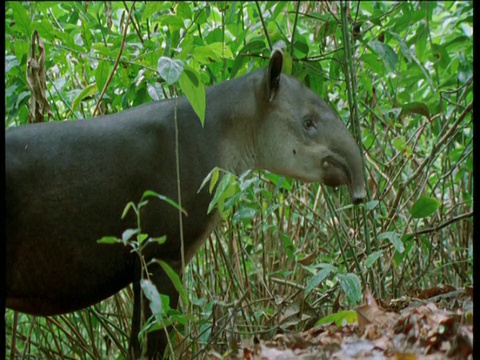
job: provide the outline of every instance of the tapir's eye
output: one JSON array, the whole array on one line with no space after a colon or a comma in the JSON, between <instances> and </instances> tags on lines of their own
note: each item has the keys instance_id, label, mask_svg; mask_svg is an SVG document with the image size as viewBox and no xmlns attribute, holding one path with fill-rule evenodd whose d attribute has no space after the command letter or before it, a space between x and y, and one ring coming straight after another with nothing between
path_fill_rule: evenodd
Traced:
<instances>
[{"instance_id":1,"label":"tapir's eye","mask_svg":"<svg viewBox=\"0 0 480 360\"><path fill-rule=\"evenodd\" d=\"M305 118L303 122L304 129L310 131L314 130L316 129L316 125L314 121L313 120L309 118Z\"/></svg>"}]
</instances>

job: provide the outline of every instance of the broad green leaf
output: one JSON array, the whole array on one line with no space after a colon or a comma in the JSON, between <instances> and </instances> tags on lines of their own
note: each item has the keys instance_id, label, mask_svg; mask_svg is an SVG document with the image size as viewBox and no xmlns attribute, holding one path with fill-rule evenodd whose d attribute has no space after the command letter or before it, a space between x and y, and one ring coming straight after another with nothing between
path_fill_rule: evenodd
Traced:
<instances>
[{"instance_id":1,"label":"broad green leaf","mask_svg":"<svg viewBox=\"0 0 480 360\"><path fill-rule=\"evenodd\" d=\"M249 60L245 55L250 54L257 54L262 52L265 48L265 42L261 40L253 40L244 46L238 53L231 70L231 78L235 77L239 69L243 66L244 62Z\"/></svg>"},{"instance_id":2,"label":"broad green leaf","mask_svg":"<svg viewBox=\"0 0 480 360\"><path fill-rule=\"evenodd\" d=\"M398 252L402 253L404 250L404 245L400 238L399 234L396 232L384 232L378 235L378 240L382 240L387 239L394 247Z\"/></svg>"},{"instance_id":3,"label":"broad green leaf","mask_svg":"<svg viewBox=\"0 0 480 360\"><path fill-rule=\"evenodd\" d=\"M75 109L80 103L82 101L86 98L93 96L98 90L97 84L96 83L92 83L83 89L75 98L72 103L72 109Z\"/></svg>"},{"instance_id":4,"label":"broad green leaf","mask_svg":"<svg viewBox=\"0 0 480 360\"><path fill-rule=\"evenodd\" d=\"M379 57L373 54L368 53L361 55L360 59L365 63L366 67L374 73L383 76L386 72L384 63L383 63Z\"/></svg>"},{"instance_id":5,"label":"broad green leaf","mask_svg":"<svg viewBox=\"0 0 480 360\"><path fill-rule=\"evenodd\" d=\"M415 36L415 52L418 59L423 62L427 45L427 36L426 27L425 23L420 23L418 26Z\"/></svg>"},{"instance_id":6,"label":"broad green leaf","mask_svg":"<svg viewBox=\"0 0 480 360\"><path fill-rule=\"evenodd\" d=\"M334 314L331 314L322 318L316 322L315 326L317 326L334 322L338 327L341 327L347 324L354 324L358 322L358 318L357 311L353 310L344 310L338 312Z\"/></svg>"},{"instance_id":7,"label":"broad green leaf","mask_svg":"<svg viewBox=\"0 0 480 360\"><path fill-rule=\"evenodd\" d=\"M295 42L294 46L295 54L297 57L304 57L308 55L309 51L309 47L305 39L301 38L296 41Z\"/></svg>"},{"instance_id":8,"label":"broad green leaf","mask_svg":"<svg viewBox=\"0 0 480 360\"><path fill-rule=\"evenodd\" d=\"M109 76L111 71L111 66L105 61L100 61L97 68L95 72L95 78L97 85L99 91L102 91Z\"/></svg>"},{"instance_id":9,"label":"broad green leaf","mask_svg":"<svg viewBox=\"0 0 480 360\"><path fill-rule=\"evenodd\" d=\"M174 60L170 58L162 56L158 61L158 70L163 79L168 83L166 84L172 85L177 82L180 78L184 71L184 65L183 61L178 59Z\"/></svg>"},{"instance_id":10,"label":"broad green leaf","mask_svg":"<svg viewBox=\"0 0 480 360\"><path fill-rule=\"evenodd\" d=\"M432 47L432 51L431 53L433 61L435 65L440 67L440 70L443 70L447 68L451 61L450 57L448 53L443 45L433 43L431 46Z\"/></svg>"},{"instance_id":11,"label":"broad green leaf","mask_svg":"<svg viewBox=\"0 0 480 360\"><path fill-rule=\"evenodd\" d=\"M206 94L204 85L201 81L197 71L190 67L185 64L185 69L181 75L179 81L180 87L188 99L198 117L203 127L205 123L206 99Z\"/></svg>"},{"instance_id":12,"label":"broad green leaf","mask_svg":"<svg viewBox=\"0 0 480 360\"><path fill-rule=\"evenodd\" d=\"M419 102L415 101L417 102L413 102L402 105L401 116L406 114L413 113L425 116L428 119L430 119L430 115L428 107L424 102Z\"/></svg>"},{"instance_id":13,"label":"broad green leaf","mask_svg":"<svg viewBox=\"0 0 480 360\"><path fill-rule=\"evenodd\" d=\"M394 146L399 152L403 152L405 150L406 146L406 142L405 138L401 137L395 137L392 142Z\"/></svg>"},{"instance_id":14,"label":"broad green leaf","mask_svg":"<svg viewBox=\"0 0 480 360\"><path fill-rule=\"evenodd\" d=\"M8 3L9 7L11 7L13 11L13 16L15 20L15 24L14 26L18 27L19 31L27 35L30 41L33 32L32 25L32 21L31 21L27 12L22 2L9 1Z\"/></svg>"},{"instance_id":15,"label":"broad green leaf","mask_svg":"<svg viewBox=\"0 0 480 360\"><path fill-rule=\"evenodd\" d=\"M374 40L370 42L369 41L368 45L372 51L378 55L382 60L388 70L392 72L396 72L398 61L398 57L394 50L387 44Z\"/></svg>"},{"instance_id":16,"label":"broad green leaf","mask_svg":"<svg viewBox=\"0 0 480 360\"><path fill-rule=\"evenodd\" d=\"M185 305L188 306L189 302L189 300L181 279L179 275L171 268L169 264L164 261L160 260L156 260L168 276L177 291L182 299Z\"/></svg>"},{"instance_id":17,"label":"broad green leaf","mask_svg":"<svg viewBox=\"0 0 480 360\"><path fill-rule=\"evenodd\" d=\"M184 28L184 23L182 19L179 17L180 16L167 14L168 15L163 15L159 17L159 21L162 26L167 25L172 32L179 30L180 28Z\"/></svg>"},{"instance_id":18,"label":"broad green leaf","mask_svg":"<svg viewBox=\"0 0 480 360\"><path fill-rule=\"evenodd\" d=\"M362 297L362 293L361 292L362 288L361 286L361 282L359 278L356 274L348 273L344 275L338 273L338 279L341 286L344 292L346 293L349 303L354 305L358 304Z\"/></svg>"},{"instance_id":19,"label":"broad green leaf","mask_svg":"<svg viewBox=\"0 0 480 360\"><path fill-rule=\"evenodd\" d=\"M222 42L215 42L208 45L208 46L219 58L232 59L233 59L233 55L229 47L228 46L224 46Z\"/></svg>"},{"instance_id":20,"label":"broad green leaf","mask_svg":"<svg viewBox=\"0 0 480 360\"><path fill-rule=\"evenodd\" d=\"M378 206L379 202L378 200L374 200L367 202L365 205L367 211L372 210Z\"/></svg>"},{"instance_id":21,"label":"broad green leaf","mask_svg":"<svg viewBox=\"0 0 480 360\"><path fill-rule=\"evenodd\" d=\"M176 12L178 15L179 16L184 19L191 19L192 17L192 12L190 7L192 3L180 1L182 2L178 2L176 8Z\"/></svg>"},{"instance_id":22,"label":"broad green leaf","mask_svg":"<svg viewBox=\"0 0 480 360\"><path fill-rule=\"evenodd\" d=\"M199 63L203 64L207 64L211 62L214 62L219 60L219 58L216 53L212 50L210 46L206 45L204 46L195 46L191 52L191 54Z\"/></svg>"},{"instance_id":23,"label":"broad green leaf","mask_svg":"<svg viewBox=\"0 0 480 360\"><path fill-rule=\"evenodd\" d=\"M422 197L416 201L413 205L411 211L412 216L419 219L421 218L425 218L433 214L440 207L441 203L438 199L430 197Z\"/></svg>"},{"instance_id":24,"label":"broad green leaf","mask_svg":"<svg viewBox=\"0 0 480 360\"><path fill-rule=\"evenodd\" d=\"M139 229L126 229L122 234L122 241L125 246L131 238L133 236L139 233Z\"/></svg>"},{"instance_id":25,"label":"broad green leaf","mask_svg":"<svg viewBox=\"0 0 480 360\"><path fill-rule=\"evenodd\" d=\"M142 244L144 241L148 239L148 235L142 233L137 235L137 240L138 244Z\"/></svg>"},{"instance_id":26,"label":"broad green leaf","mask_svg":"<svg viewBox=\"0 0 480 360\"><path fill-rule=\"evenodd\" d=\"M411 62L412 58L412 54L409 48L405 42L403 40L397 33L390 31L389 33L398 41L401 53L404 55L408 62Z\"/></svg>"},{"instance_id":27,"label":"broad green leaf","mask_svg":"<svg viewBox=\"0 0 480 360\"><path fill-rule=\"evenodd\" d=\"M327 278L330 273L335 270L335 266L327 266L321 270L308 281L306 286L305 289L305 296L306 296L323 281Z\"/></svg>"},{"instance_id":28,"label":"broad green leaf","mask_svg":"<svg viewBox=\"0 0 480 360\"><path fill-rule=\"evenodd\" d=\"M253 40L246 44L239 52L239 53L246 54L252 54L257 53L263 50L266 46L264 41L262 40Z\"/></svg>"},{"instance_id":29,"label":"broad green leaf","mask_svg":"<svg viewBox=\"0 0 480 360\"><path fill-rule=\"evenodd\" d=\"M142 23L146 23L147 19L151 19L152 15L152 14L156 14L160 13L164 10L165 6L164 2L149 1L145 3L145 7L142 13L141 12L141 17Z\"/></svg>"}]
</instances>

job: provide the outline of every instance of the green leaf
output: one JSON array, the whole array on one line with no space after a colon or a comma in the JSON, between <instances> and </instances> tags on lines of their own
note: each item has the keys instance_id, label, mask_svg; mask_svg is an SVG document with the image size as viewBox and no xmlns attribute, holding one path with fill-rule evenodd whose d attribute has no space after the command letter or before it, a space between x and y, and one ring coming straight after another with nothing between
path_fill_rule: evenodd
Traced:
<instances>
[{"instance_id":1,"label":"green leaf","mask_svg":"<svg viewBox=\"0 0 480 360\"><path fill-rule=\"evenodd\" d=\"M348 273L344 275L338 273L338 279L341 286L343 290L346 294L349 302L354 305L358 304L362 296L361 289L362 291L361 282L359 278L356 274Z\"/></svg>"},{"instance_id":2,"label":"green leaf","mask_svg":"<svg viewBox=\"0 0 480 360\"><path fill-rule=\"evenodd\" d=\"M184 23L182 19L179 17L180 16L167 14L168 15L163 15L159 17L159 21L162 26L168 25L167 26L169 27L170 31L174 32L180 29L180 28L184 28Z\"/></svg>"},{"instance_id":3,"label":"green leaf","mask_svg":"<svg viewBox=\"0 0 480 360\"><path fill-rule=\"evenodd\" d=\"M217 168L216 166L212 172L212 174L209 189L209 191L210 195L213 191L215 186L218 181L220 173L218 166Z\"/></svg>"},{"instance_id":4,"label":"green leaf","mask_svg":"<svg viewBox=\"0 0 480 360\"><path fill-rule=\"evenodd\" d=\"M146 19L150 19L152 18L152 14L157 14L162 12L163 11L165 6L163 2L149 1L145 3L145 8L142 13L141 16L141 22L144 23L148 20Z\"/></svg>"},{"instance_id":5,"label":"green leaf","mask_svg":"<svg viewBox=\"0 0 480 360\"><path fill-rule=\"evenodd\" d=\"M148 240L148 236L149 235L145 234L142 233L137 235L137 240L138 244L142 244L147 238Z\"/></svg>"},{"instance_id":6,"label":"green leaf","mask_svg":"<svg viewBox=\"0 0 480 360\"><path fill-rule=\"evenodd\" d=\"M215 191L215 193L209 205L207 213L210 213L216 205L222 217L226 215L223 211L223 207L225 200L229 197L233 196L239 190L235 175L228 172L226 172L222 177Z\"/></svg>"},{"instance_id":7,"label":"green leaf","mask_svg":"<svg viewBox=\"0 0 480 360\"><path fill-rule=\"evenodd\" d=\"M372 210L378 206L379 205L379 201L377 200L374 200L367 202L365 205L366 210L368 211Z\"/></svg>"},{"instance_id":8,"label":"green leaf","mask_svg":"<svg viewBox=\"0 0 480 360\"><path fill-rule=\"evenodd\" d=\"M309 51L309 47L305 39L301 38L297 39L299 40L296 40L294 45L295 55L298 57L304 57L308 55Z\"/></svg>"},{"instance_id":9,"label":"green leaf","mask_svg":"<svg viewBox=\"0 0 480 360\"><path fill-rule=\"evenodd\" d=\"M415 241L412 235L408 234L407 234L403 236L401 240L405 247L405 250L402 252L395 251L394 255L393 260L396 266L400 266L404 259L407 258L410 252L415 244Z\"/></svg>"},{"instance_id":10,"label":"green leaf","mask_svg":"<svg viewBox=\"0 0 480 360\"><path fill-rule=\"evenodd\" d=\"M163 235L163 236L156 238L150 238L150 241L155 242L160 245L165 243L167 239L166 235Z\"/></svg>"},{"instance_id":11,"label":"green leaf","mask_svg":"<svg viewBox=\"0 0 480 360\"><path fill-rule=\"evenodd\" d=\"M198 194L209 181L210 181L209 193L211 193L212 192L214 187L218 180L218 176L219 174L220 168L216 167L214 167L210 172L204 179L202 182L202 183L197 191ZM213 181L213 186L212 184Z\"/></svg>"},{"instance_id":12,"label":"green leaf","mask_svg":"<svg viewBox=\"0 0 480 360\"><path fill-rule=\"evenodd\" d=\"M184 71L184 65L183 61L178 59L174 60L168 57L162 56L158 61L158 69L159 73L163 79L168 83L166 84L172 85L178 81Z\"/></svg>"},{"instance_id":13,"label":"green leaf","mask_svg":"<svg viewBox=\"0 0 480 360\"><path fill-rule=\"evenodd\" d=\"M374 54L366 53L361 56L360 59L365 63L366 67L374 73L383 76L385 73L385 66L382 62L380 58Z\"/></svg>"},{"instance_id":14,"label":"green leaf","mask_svg":"<svg viewBox=\"0 0 480 360\"><path fill-rule=\"evenodd\" d=\"M413 205L411 211L412 216L419 219L421 218L425 218L431 215L436 212L439 207L440 207L441 203L438 199L430 197L422 197L416 201Z\"/></svg>"},{"instance_id":15,"label":"green leaf","mask_svg":"<svg viewBox=\"0 0 480 360\"><path fill-rule=\"evenodd\" d=\"M432 47L432 51L431 53L434 64L441 69L446 69L450 63L451 59L448 53L443 45L433 43L431 46Z\"/></svg>"},{"instance_id":16,"label":"green leaf","mask_svg":"<svg viewBox=\"0 0 480 360\"><path fill-rule=\"evenodd\" d=\"M398 61L398 57L394 50L388 45L378 41L374 40L368 43L369 48L381 58L385 65L387 69L392 72L396 71Z\"/></svg>"},{"instance_id":17,"label":"green leaf","mask_svg":"<svg viewBox=\"0 0 480 360\"><path fill-rule=\"evenodd\" d=\"M378 240L382 240L387 239L394 247L398 252L402 253L404 250L404 245L400 238L399 234L396 232L384 232L378 235Z\"/></svg>"},{"instance_id":18,"label":"green leaf","mask_svg":"<svg viewBox=\"0 0 480 360\"><path fill-rule=\"evenodd\" d=\"M324 280L325 280L332 271L336 270L336 268L332 265L328 265L311 278L309 280L305 288L305 297Z\"/></svg>"},{"instance_id":19,"label":"green leaf","mask_svg":"<svg viewBox=\"0 0 480 360\"><path fill-rule=\"evenodd\" d=\"M97 239L97 243L110 244L112 244L117 243L122 241L116 237L112 236L105 236L98 240Z\"/></svg>"},{"instance_id":20,"label":"green leaf","mask_svg":"<svg viewBox=\"0 0 480 360\"><path fill-rule=\"evenodd\" d=\"M430 115L428 107L424 102L419 102L415 101L417 102L413 102L402 105L402 109L400 114L401 116L406 114L413 113L425 116L428 119L430 119Z\"/></svg>"},{"instance_id":21,"label":"green leaf","mask_svg":"<svg viewBox=\"0 0 480 360\"><path fill-rule=\"evenodd\" d=\"M190 4L189 2L185 2L181 1L183 2L178 2L176 8L176 12L178 15L179 16L184 19L191 19L192 15L192 12L190 8Z\"/></svg>"},{"instance_id":22,"label":"green leaf","mask_svg":"<svg viewBox=\"0 0 480 360\"><path fill-rule=\"evenodd\" d=\"M142 200L143 199L147 197L155 197L161 200L166 202L175 208L180 211L185 215L188 216L188 214L186 210L181 207L178 203L171 199L166 196L157 193L151 190L146 190L142 196Z\"/></svg>"},{"instance_id":23,"label":"green leaf","mask_svg":"<svg viewBox=\"0 0 480 360\"><path fill-rule=\"evenodd\" d=\"M32 22L29 17L27 11L26 11L22 2L9 1L8 3L9 7L13 9L13 17L15 20L15 24L21 32L27 35L27 39L31 37L33 32L32 27Z\"/></svg>"},{"instance_id":24,"label":"green leaf","mask_svg":"<svg viewBox=\"0 0 480 360\"><path fill-rule=\"evenodd\" d=\"M188 306L189 304L189 300L181 279L179 275L173 270L169 264L162 260L155 260L157 261L168 276L177 291L182 299L185 305Z\"/></svg>"},{"instance_id":25,"label":"green leaf","mask_svg":"<svg viewBox=\"0 0 480 360\"><path fill-rule=\"evenodd\" d=\"M403 152L405 150L406 146L406 142L405 138L401 137L395 137L392 142L394 146L399 152Z\"/></svg>"},{"instance_id":26,"label":"green leaf","mask_svg":"<svg viewBox=\"0 0 480 360\"><path fill-rule=\"evenodd\" d=\"M105 61L100 61L97 68L95 72L95 79L97 84L97 88L101 90L104 90L103 89L111 71L111 66Z\"/></svg>"},{"instance_id":27,"label":"green leaf","mask_svg":"<svg viewBox=\"0 0 480 360\"><path fill-rule=\"evenodd\" d=\"M199 77L198 73L192 68L186 65L185 64L185 69L181 75L179 81L180 87L188 99L198 117L203 127L205 122L206 100L206 95L205 88Z\"/></svg>"},{"instance_id":28,"label":"green leaf","mask_svg":"<svg viewBox=\"0 0 480 360\"><path fill-rule=\"evenodd\" d=\"M125 246L131 238L133 236L139 233L139 229L126 229L122 234L122 241Z\"/></svg>"},{"instance_id":29,"label":"green leaf","mask_svg":"<svg viewBox=\"0 0 480 360\"><path fill-rule=\"evenodd\" d=\"M231 51L227 46L223 46L222 42L217 42L203 46L195 46L191 52L191 54L199 63L203 64L207 64L213 62L219 61L224 58L229 59L233 58L233 55Z\"/></svg>"},{"instance_id":30,"label":"green leaf","mask_svg":"<svg viewBox=\"0 0 480 360\"><path fill-rule=\"evenodd\" d=\"M146 297L149 301L149 305L153 315L158 319L163 317L164 311L162 301L158 290L153 282L147 279L142 279L140 283L142 290Z\"/></svg>"},{"instance_id":31,"label":"green leaf","mask_svg":"<svg viewBox=\"0 0 480 360\"><path fill-rule=\"evenodd\" d=\"M368 268L370 268L375 262L378 258L380 258L383 253L383 250L379 250L370 254L367 258L365 262L365 266Z\"/></svg>"},{"instance_id":32,"label":"green leaf","mask_svg":"<svg viewBox=\"0 0 480 360\"><path fill-rule=\"evenodd\" d=\"M336 314L331 314L322 318L316 322L315 326L317 326L334 322L339 327L343 326L347 324L353 324L358 322L358 316L356 311L354 310L345 310L337 312Z\"/></svg>"},{"instance_id":33,"label":"green leaf","mask_svg":"<svg viewBox=\"0 0 480 360\"><path fill-rule=\"evenodd\" d=\"M72 109L75 109L80 103L80 102L86 98L93 96L98 90L97 84L96 83L92 83L83 89L75 98L72 103Z\"/></svg>"}]
</instances>

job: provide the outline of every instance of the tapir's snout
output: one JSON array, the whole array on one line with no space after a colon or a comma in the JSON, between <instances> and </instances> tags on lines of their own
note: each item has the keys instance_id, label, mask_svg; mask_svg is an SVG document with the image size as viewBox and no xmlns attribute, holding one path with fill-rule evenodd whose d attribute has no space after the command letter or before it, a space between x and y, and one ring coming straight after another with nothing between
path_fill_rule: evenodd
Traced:
<instances>
[{"instance_id":1,"label":"tapir's snout","mask_svg":"<svg viewBox=\"0 0 480 360\"><path fill-rule=\"evenodd\" d=\"M362 166L361 156L358 148L355 144L354 151L349 152L348 156L343 156L346 154L338 154L338 153L325 157L322 162L323 174L324 172L323 182L326 186L335 187L347 185L353 204L357 205L363 202L367 196L365 188Z\"/></svg>"}]
</instances>

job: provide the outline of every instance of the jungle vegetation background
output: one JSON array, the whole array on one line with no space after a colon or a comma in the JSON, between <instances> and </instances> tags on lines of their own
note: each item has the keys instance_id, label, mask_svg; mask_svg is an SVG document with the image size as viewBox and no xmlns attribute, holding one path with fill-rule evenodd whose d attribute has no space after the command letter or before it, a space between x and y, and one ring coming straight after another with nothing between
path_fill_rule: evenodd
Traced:
<instances>
[{"instance_id":1,"label":"jungle vegetation background","mask_svg":"<svg viewBox=\"0 0 480 360\"><path fill-rule=\"evenodd\" d=\"M35 95L36 108L50 114L44 121L59 121L115 112L184 92L202 107L202 88L265 67L273 47L281 47L286 57L284 72L292 74L329 102L355 135L363 150L369 197L365 204L354 209L344 188L337 191L263 172L230 182L231 190L221 195L225 201L224 220L188 266L184 278L189 301L182 301L180 314L165 308L165 317L175 315L177 340L186 339L189 357L202 356L207 350L223 353L255 338L270 339L279 331L301 331L328 315L351 309L362 302L362 292L369 288L376 298L385 300L415 294L415 290L447 284L457 287L473 284L473 132L473 2L365 2L202 2L7 2L5 6L5 127L22 126L29 121L29 101L33 96L26 77L28 56L32 53L32 36L36 41L36 56L43 54L46 80L45 98ZM121 358L126 354L133 298L129 287L117 295L86 310L57 317L37 318L7 310L5 318L7 353L66 359ZM159 71L158 62L162 56L180 61L190 73L169 85Z\"/></svg>"}]
</instances>

